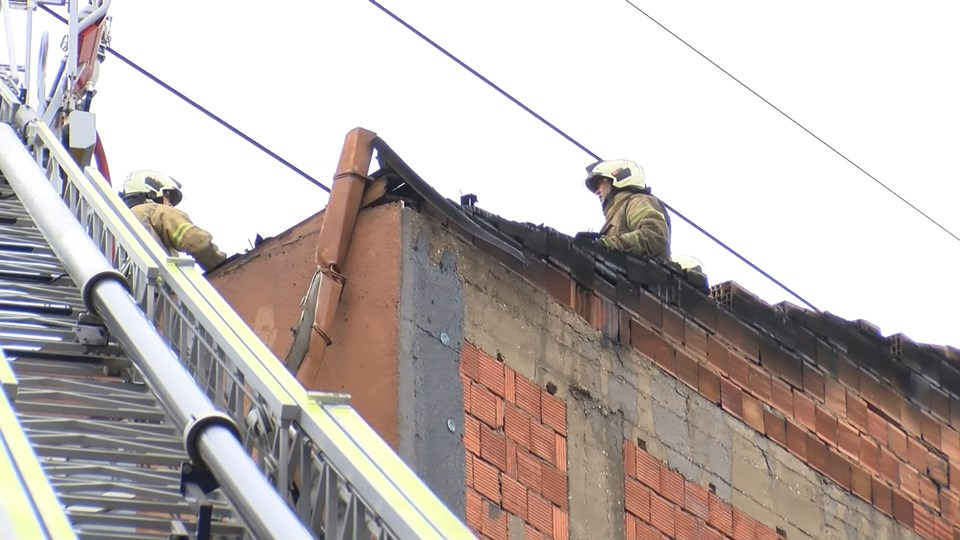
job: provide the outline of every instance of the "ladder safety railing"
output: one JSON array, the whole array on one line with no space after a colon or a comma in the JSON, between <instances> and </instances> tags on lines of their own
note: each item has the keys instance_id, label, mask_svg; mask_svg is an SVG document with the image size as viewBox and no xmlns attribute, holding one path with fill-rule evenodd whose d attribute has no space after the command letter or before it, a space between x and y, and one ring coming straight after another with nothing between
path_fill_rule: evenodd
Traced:
<instances>
[{"instance_id":1,"label":"ladder safety railing","mask_svg":"<svg viewBox=\"0 0 960 540\"><path fill-rule=\"evenodd\" d=\"M56 192L10 125L0 125L0 170L75 283L81 290L84 303L90 311L100 316L111 333L123 346L177 428L183 431L186 451L193 462L208 469L252 533L259 538L311 538L310 534L271 487L242 447L234 434L237 430L232 419L219 411L196 385L171 348L166 344L129 293L123 276L110 266L82 225Z\"/></svg>"},{"instance_id":2,"label":"ladder safety railing","mask_svg":"<svg viewBox=\"0 0 960 540\"><path fill-rule=\"evenodd\" d=\"M17 388L17 380L9 366L7 358L0 352L0 409L0 489L0 538L68 540L75 540L76 536L68 519L44 473L41 465L18 421L13 405Z\"/></svg>"},{"instance_id":3,"label":"ladder safety railing","mask_svg":"<svg viewBox=\"0 0 960 540\"><path fill-rule=\"evenodd\" d=\"M170 344L209 399L238 425L245 450L312 531L325 538L471 538L470 531L341 397L307 392L208 282L189 259L169 257L130 212L95 168L80 169L47 126L22 113L18 124L38 163L42 166L72 212L115 269L122 269L130 282L133 296ZM7 122L20 108L13 93L0 86L0 117Z\"/></svg>"}]
</instances>

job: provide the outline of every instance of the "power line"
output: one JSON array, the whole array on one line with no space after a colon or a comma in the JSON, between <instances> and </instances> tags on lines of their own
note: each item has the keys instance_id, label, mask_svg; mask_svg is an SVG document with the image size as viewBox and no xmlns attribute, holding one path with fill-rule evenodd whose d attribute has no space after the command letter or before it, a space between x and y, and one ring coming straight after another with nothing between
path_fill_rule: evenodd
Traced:
<instances>
[{"instance_id":1,"label":"power line","mask_svg":"<svg viewBox=\"0 0 960 540\"><path fill-rule=\"evenodd\" d=\"M945 232L959 242L959 237L906 199L821 138L751 88L676 34L635 4L630 0L624 0L631 6L707 61L779 113L868 177L922 216Z\"/></svg>"},{"instance_id":2,"label":"power line","mask_svg":"<svg viewBox=\"0 0 960 540\"><path fill-rule=\"evenodd\" d=\"M175 95L224 127L309 181L329 193L330 188L260 143L185 95L126 57L110 47L106 47L108 51L120 60L149 79ZM66 19L54 12L42 2L39 7L63 23L67 23Z\"/></svg>"},{"instance_id":3,"label":"power line","mask_svg":"<svg viewBox=\"0 0 960 540\"><path fill-rule=\"evenodd\" d=\"M524 104L431 39L375 0L369 0L373 5L449 58L494 89L499 93L545 124L545 125L595 159L600 160L599 155L590 150L571 136ZM766 278L811 308L816 311L821 311L801 296L750 261L726 244L666 203L661 200L665 207L687 223Z\"/></svg>"}]
</instances>

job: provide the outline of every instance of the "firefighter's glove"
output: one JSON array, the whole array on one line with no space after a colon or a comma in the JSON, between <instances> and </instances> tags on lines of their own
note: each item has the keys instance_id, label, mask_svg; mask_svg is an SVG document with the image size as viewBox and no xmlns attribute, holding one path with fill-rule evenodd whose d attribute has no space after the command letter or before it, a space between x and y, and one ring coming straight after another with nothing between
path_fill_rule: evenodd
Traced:
<instances>
[{"instance_id":1,"label":"firefighter's glove","mask_svg":"<svg viewBox=\"0 0 960 540\"><path fill-rule=\"evenodd\" d=\"M599 233L591 232L578 232L574 238L574 244L580 246L599 246L602 237Z\"/></svg>"}]
</instances>

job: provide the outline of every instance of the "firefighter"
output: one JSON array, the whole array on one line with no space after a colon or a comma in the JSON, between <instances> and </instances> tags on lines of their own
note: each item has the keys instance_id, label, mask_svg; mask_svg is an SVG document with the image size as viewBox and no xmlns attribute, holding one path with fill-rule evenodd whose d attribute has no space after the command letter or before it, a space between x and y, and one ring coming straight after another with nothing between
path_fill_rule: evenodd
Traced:
<instances>
[{"instance_id":1,"label":"firefighter","mask_svg":"<svg viewBox=\"0 0 960 540\"><path fill-rule=\"evenodd\" d=\"M203 229L193 224L187 214L175 208L182 199L181 184L171 177L155 171L143 170L131 173L124 182L124 189L121 197L133 213L170 255L176 256L179 251L189 253L206 272L226 260L226 255L213 243L211 234Z\"/></svg>"},{"instance_id":2,"label":"firefighter","mask_svg":"<svg viewBox=\"0 0 960 540\"><path fill-rule=\"evenodd\" d=\"M585 182L587 189L599 196L605 217L605 222L596 239L597 243L606 248L623 251L633 254L658 258L666 261L670 261L670 219L661 202L651 194L650 188L646 186L644 172L636 162L625 160L609 160L597 162L587 167L588 176Z\"/></svg>"}]
</instances>

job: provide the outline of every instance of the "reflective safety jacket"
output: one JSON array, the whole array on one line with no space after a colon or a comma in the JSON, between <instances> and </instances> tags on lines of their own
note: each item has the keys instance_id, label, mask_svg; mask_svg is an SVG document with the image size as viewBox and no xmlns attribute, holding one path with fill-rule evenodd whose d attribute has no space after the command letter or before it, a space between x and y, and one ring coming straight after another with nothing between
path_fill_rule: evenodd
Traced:
<instances>
[{"instance_id":1,"label":"reflective safety jacket","mask_svg":"<svg viewBox=\"0 0 960 540\"><path fill-rule=\"evenodd\" d=\"M148 201L131 208L132 212L158 242L172 255L176 256L178 252L185 252L190 254L205 271L210 269L226 259L226 255L212 242L212 234L193 224L187 214L173 207L159 204Z\"/></svg>"},{"instance_id":2,"label":"reflective safety jacket","mask_svg":"<svg viewBox=\"0 0 960 540\"><path fill-rule=\"evenodd\" d=\"M603 203L603 208L606 221L600 232L600 244L607 248L624 251L637 255L657 257L666 260L670 260L670 223L664 207L656 197L647 193L624 190L611 193Z\"/></svg>"}]
</instances>

